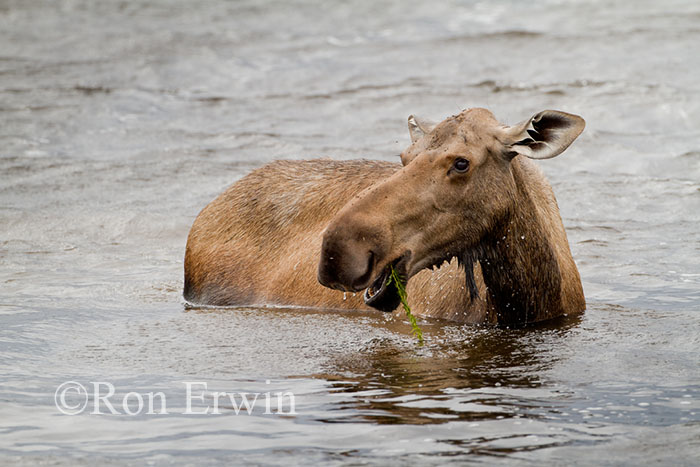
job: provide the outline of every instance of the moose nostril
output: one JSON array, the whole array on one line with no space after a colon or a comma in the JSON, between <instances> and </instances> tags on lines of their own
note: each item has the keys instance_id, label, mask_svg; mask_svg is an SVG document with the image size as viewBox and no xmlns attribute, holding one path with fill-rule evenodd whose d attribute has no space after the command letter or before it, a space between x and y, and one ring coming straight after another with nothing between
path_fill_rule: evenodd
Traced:
<instances>
[{"instance_id":1,"label":"moose nostril","mask_svg":"<svg viewBox=\"0 0 700 467\"><path fill-rule=\"evenodd\" d=\"M339 285L337 281L337 273L330 263L329 261L325 261L322 259L317 272L317 279L320 284L326 287L337 289Z\"/></svg>"},{"instance_id":2,"label":"moose nostril","mask_svg":"<svg viewBox=\"0 0 700 467\"><path fill-rule=\"evenodd\" d=\"M367 287L371 282L378 262L382 261L388 249L386 243L390 236L381 225L377 225L360 216L340 216L335 223L327 228L324 234L321 249L321 255L317 277L322 286L349 291L358 291Z\"/></svg>"},{"instance_id":3,"label":"moose nostril","mask_svg":"<svg viewBox=\"0 0 700 467\"><path fill-rule=\"evenodd\" d=\"M359 290L368 286L371 280L374 268L375 258L374 252L370 250L369 253L366 268L364 274L358 277L353 281L352 285L355 290Z\"/></svg>"}]
</instances>

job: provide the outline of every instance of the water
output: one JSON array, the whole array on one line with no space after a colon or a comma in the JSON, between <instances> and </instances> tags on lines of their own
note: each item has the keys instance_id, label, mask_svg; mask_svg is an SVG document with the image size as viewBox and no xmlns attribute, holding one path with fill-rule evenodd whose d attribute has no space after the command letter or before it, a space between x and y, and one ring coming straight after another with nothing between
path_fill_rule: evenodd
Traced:
<instances>
[{"instance_id":1,"label":"water","mask_svg":"<svg viewBox=\"0 0 700 467\"><path fill-rule=\"evenodd\" d=\"M103 464L356 463L459 463L634 465L641 463L696 464L700 455L700 62L700 5L691 1L652 1L412 2L358 2L335 5L310 2L4 2L0 10L0 463ZM393 159L409 143L405 117L413 113L437 120L471 106L489 107L503 122L514 123L550 107L583 115L588 129L562 157L541 163L555 190L589 303L585 315L516 331L421 321L427 345L418 348L402 315L290 309L187 309L181 299L182 263L187 232L198 211L224 188L254 168L274 159L320 157ZM128 393L164 392L168 414L62 416L54 404L55 388L65 381L112 383L118 402ZM293 392L296 415L266 414L263 404L238 415L223 401L220 415L186 415L185 382L206 382L209 391L259 393ZM211 392L195 402L197 411L214 400Z\"/></svg>"}]
</instances>

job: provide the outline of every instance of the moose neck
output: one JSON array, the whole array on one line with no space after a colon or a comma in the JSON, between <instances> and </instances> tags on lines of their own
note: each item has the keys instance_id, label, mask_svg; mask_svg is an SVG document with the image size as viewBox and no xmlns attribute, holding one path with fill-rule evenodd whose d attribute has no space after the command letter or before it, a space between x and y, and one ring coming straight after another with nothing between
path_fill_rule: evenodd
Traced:
<instances>
[{"instance_id":1,"label":"moose neck","mask_svg":"<svg viewBox=\"0 0 700 467\"><path fill-rule=\"evenodd\" d=\"M480 259L485 284L499 324L510 325L521 325L555 316L562 312L561 292L562 278L555 251L544 228L533 199L525 186L517 182L516 210L507 215L489 237L485 243Z\"/></svg>"}]
</instances>

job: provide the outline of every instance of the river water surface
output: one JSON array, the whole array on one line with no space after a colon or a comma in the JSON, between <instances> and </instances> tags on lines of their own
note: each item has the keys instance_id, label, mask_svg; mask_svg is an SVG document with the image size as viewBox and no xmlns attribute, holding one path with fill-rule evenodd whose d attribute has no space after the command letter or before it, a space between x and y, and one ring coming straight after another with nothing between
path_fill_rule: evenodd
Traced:
<instances>
[{"instance_id":1,"label":"river water surface","mask_svg":"<svg viewBox=\"0 0 700 467\"><path fill-rule=\"evenodd\" d=\"M342 464L464 463L637 465L644 462L693 466L700 458L700 5L697 1L532 1L366 2L62 1L0 1L0 463L37 464ZM271 160L320 157L394 160L408 142L406 117L413 113L437 120L474 106L489 107L501 121L513 124L549 107L579 114L587 120L587 130L563 156L540 164L552 182L587 295L586 314L526 329L492 329L421 320L427 345L417 348L403 315L291 309L189 309L181 299L183 260L187 232L197 213L222 190L249 171ZM220 415L188 414L185 382L207 383L208 393L195 385L193 413L213 403L213 391L261 395L250 416L222 398ZM76 381L92 392L82 415L63 415L55 405L55 390L66 381ZM113 385L115 414L95 414L94 382ZM138 412L138 396L128 394L164 393L167 414ZM279 412L274 393L293 393L295 414L287 397ZM71 404L83 397L69 391L65 399ZM261 402L271 393L271 411Z\"/></svg>"}]
</instances>

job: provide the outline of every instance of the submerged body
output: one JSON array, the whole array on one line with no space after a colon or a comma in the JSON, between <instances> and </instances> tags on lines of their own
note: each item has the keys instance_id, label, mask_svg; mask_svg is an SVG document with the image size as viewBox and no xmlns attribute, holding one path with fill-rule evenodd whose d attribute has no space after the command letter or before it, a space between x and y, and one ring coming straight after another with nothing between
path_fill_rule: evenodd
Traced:
<instances>
[{"instance_id":1,"label":"submerged body","mask_svg":"<svg viewBox=\"0 0 700 467\"><path fill-rule=\"evenodd\" d=\"M562 152L584 128L582 118L560 112L546 110L516 127L501 127L487 110L472 109L430 128L410 120L413 143L402 155L403 165L376 161L344 161L322 160L274 162L256 170L227 189L198 215L190 232L186 248L184 296L189 302L214 305L274 305L347 309L377 308L389 312L399 307L396 291L385 286L388 271L395 267L407 281L408 302L415 314L461 322L518 325L584 311L586 301L552 189L535 163L527 158L551 158Z\"/></svg>"}]
</instances>

